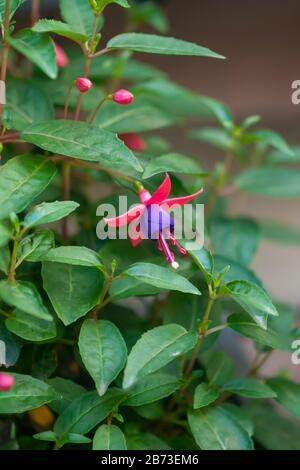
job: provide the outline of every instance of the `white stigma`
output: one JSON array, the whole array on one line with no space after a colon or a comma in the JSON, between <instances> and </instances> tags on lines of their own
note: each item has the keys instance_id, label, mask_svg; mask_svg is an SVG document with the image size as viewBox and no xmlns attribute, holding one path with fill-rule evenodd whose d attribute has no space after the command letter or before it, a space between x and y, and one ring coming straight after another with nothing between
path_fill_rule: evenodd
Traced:
<instances>
[{"instance_id":1,"label":"white stigma","mask_svg":"<svg viewBox=\"0 0 300 470\"><path fill-rule=\"evenodd\" d=\"M173 269L177 270L179 267L179 263L175 261L173 261L171 265Z\"/></svg>"}]
</instances>

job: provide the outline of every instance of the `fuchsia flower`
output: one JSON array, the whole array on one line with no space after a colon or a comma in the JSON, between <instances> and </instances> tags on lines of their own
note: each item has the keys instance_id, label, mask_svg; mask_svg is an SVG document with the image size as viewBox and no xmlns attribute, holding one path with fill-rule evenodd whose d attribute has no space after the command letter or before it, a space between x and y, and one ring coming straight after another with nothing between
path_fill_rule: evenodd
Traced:
<instances>
[{"instance_id":1,"label":"fuchsia flower","mask_svg":"<svg viewBox=\"0 0 300 470\"><path fill-rule=\"evenodd\" d=\"M56 43L54 43L56 54L56 62L58 67L61 68L66 68L69 63L69 59L63 48Z\"/></svg>"},{"instance_id":2,"label":"fuchsia flower","mask_svg":"<svg viewBox=\"0 0 300 470\"><path fill-rule=\"evenodd\" d=\"M177 241L174 234L174 220L166 210L178 205L183 205L191 201L203 192L203 188L193 194L183 197L168 198L171 190L171 182L168 173L164 180L155 192L151 196L150 192L143 188L139 190L139 196L141 203L132 208L127 212L115 218L104 218L105 222L111 227L121 227L135 220L135 224L130 227L129 236L133 246L137 246L143 239L148 238L152 240L157 240L158 249L164 253L168 262L169 262L175 270L180 266L175 260L175 255L170 249L166 239L166 235L173 246L176 246L180 253L185 255L186 251Z\"/></svg>"},{"instance_id":3,"label":"fuchsia flower","mask_svg":"<svg viewBox=\"0 0 300 470\"><path fill-rule=\"evenodd\" d=\"M131 104L134 100L134 96L132 93L125 89L120 89L111 95L112 100L117 103L119 104L126 105Z\"/></svg>"},{"instance_id":4,"label":"fuchsia flower","mask_svg":"<svg viewBox=\"0 0 300 470\"><path fill-rule=\"evenodd\" d=\"M76 86L77 88L80 92L85 93L93 86L93 84L88 78L82 77L80 77L76 79Z\"/></svg>"},{"instance_id":5,"label":"fuchsia flower","mask_svg":"<svg viewBox=\"0 0 300 470\"><path fill-rule=\"evenodd\" d=\"M14 377L10 374L5 372L0 372L0 391L9 391L13 386L15 382L15 381Z\"/></svg>"},{"instance_id":6,"label":"fuchsia flower","mask_svg":"<svg viewBox=\"0 0 300 470\"><path fill-rule=\"evenodd\" d=\"M124 142L127 147L133 151L142 151L146 149L146 145L145 142L138 134L134 133L122 133L124 134L119 134L119 138Z\"/></svg>"}]
</instances>

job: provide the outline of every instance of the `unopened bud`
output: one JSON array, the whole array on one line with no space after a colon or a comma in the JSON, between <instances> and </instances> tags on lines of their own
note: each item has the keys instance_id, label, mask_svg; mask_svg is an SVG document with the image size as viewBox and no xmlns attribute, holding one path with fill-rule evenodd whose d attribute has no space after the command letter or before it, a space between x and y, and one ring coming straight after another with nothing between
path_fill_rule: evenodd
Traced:
<instances>
[{"instance_id":1,"label":"unopened bud","mask_svg":"<svg viewBox=\"0 0 300 470\"><path fill-rule=\"evenodd\" d=\"M80 92L85 93L93 86L93 83L88 79L84 77L80 77L76 79L76 86L77 88Z\"/></svg>"},{"instance_id":2,"label":"unopened bud","mask_svg":"<svg viewBox=\"0 0 300 470\"><path fill-rule=\"evenodd\" d=\"M134 100L134 95L129 91L125 89L121 89L112 94L112 97L113 101L119 104L126 105L131 104Z\"/></svg>"},{"instance_id":3,"label":"unopened bud","mask_svg":"<svg viewBox=\"0 0 300 470\"><path fill-rule=\"evenodd\" d=\"M15 381L14 377L10 374L5 372L0 372L0 391L9 391L13 386L15 382Z\"/></svg>"}]
</instances>

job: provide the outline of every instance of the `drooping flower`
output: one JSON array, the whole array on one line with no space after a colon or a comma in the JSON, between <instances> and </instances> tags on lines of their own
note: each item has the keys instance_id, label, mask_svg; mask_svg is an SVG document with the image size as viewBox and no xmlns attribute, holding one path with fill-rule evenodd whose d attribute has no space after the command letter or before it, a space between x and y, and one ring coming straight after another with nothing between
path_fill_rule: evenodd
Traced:
<instances>
[{"instance_id":1,"label":"drooping flower","mask_svg":"<svg viewBox=\"0 0 300 470\"><path fill-rule=\"evenodd\" d=\"M138 134L134 133L122 133L124 134L119 134L119 138L124 142L127 147L133 151L142 151L146 149L146 145L145 142Z\"/></svg>"},{"instance_id":2,"label":"drooping flower","mask_svg":"<svg viewBox=\"0 0 300 470\"><path fill-rule=\"evenodd\" d=\"M61 68L66 68L69 63L69 59L63 48L56 43L54 43L56 55L56 62L58 67Z\"/></svg>"},{"instance_id":3,"label":"drooping flower","mask_svg":"<svg viewBox=\"0 0 300 470\"><path fill-rule=\"evenodd\" d=\"M76 80L76 86L78 90L82 93L86 93L93 85L93 84L88 78L82 77L78 77Z\"/></svg>"},{"instance_id":4,"label":"drooping flower","mask_svg":"<svg viewBox=\"0 0 300 470\"><path fill-rule=\"evenodd\" d=\"M119 104L126 105L131 104L134 100L134 95L129 91L125 89L120 89L111 95L111 97L113 101Z\"/></svg>"},{"instance_id":5,"label":"drooping flower","mask_svg":"<svg viewBox=\"0 0 300 470\"><path fill-rule=\"evenodd\" d=\"M9 391L13 386L15 382L15 381L14 377L10 374L5 372L0 372L0 391Z\"/></svg>"},{"instance_id":6,"label":"drooping flower","mask_svg":"<svg viewBox=\"0 0 300 470\"><path fill-rule=\"evenodd\" d=\"M167 210L179 205L181 206L190 202L203 192L203 188L191 195L180 197L168 198L171 190L171 181L168 173L163 182L152 195L143 186L139 191L139 196L141 203L132 208L127 212L115 218L104 218L105 222L111 227L121 227L126 225L135 220L135 224L130 229L129 236L133 246L137 246L142 240L146 238L157 241L158 249L164 253L167 260L175 270L180 266L175 260L175 256L168 244L167 239L169 239L172 245L178 249L181 254L185 255L186 251L178 242L174 234L175 222Z\"/></svg>"}]
</instances>

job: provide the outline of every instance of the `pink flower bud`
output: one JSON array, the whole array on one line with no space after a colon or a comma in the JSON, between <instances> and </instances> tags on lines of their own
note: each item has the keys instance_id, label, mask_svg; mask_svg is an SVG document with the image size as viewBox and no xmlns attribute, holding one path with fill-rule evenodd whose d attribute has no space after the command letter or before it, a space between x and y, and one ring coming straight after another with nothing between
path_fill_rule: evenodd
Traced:
<instances>
[{"instance_id":1,"label":"pink flower bud","mask_svg":"<svg viewBox=\"0 0 300 470\"><path fill-rule=\"evenodd\" d=\"M76 86L77 88L80 92L85 93L93 86L93 83L88 79L84 77L80 77L76 79Z\"/></svg>"},{"instance_id":2,"label":"pink flower bud","mask_svg":"<svg viewBox=\"0 0 300 470\"><path fill-rule=\"evenodd\" d=\"M134 151L141 151L145 150L146 146L145 142L138 134L134 133L126 133L122 134L119 134L119 138L123 141L128 148Z\"/></svg>"},{"instance_id":3,"label":"pink flower bud","mask_svg":"<svg viewBox=\"0 0 300 470\"><path fill-rule=\"evenodd\" d=\"M0 372L0 391L9 391L13 386L15 382L15 381L14 377L10 374L5 372Z\"/></svg>"},{"instance_id":4,"label":"pink flower bud","mask_svg":"<svg viewBox=\"0 0 300 470\"><path fill-rule=\"evenodd\" d=\"M55 43L54 43L56 54L56 62L58 67L60 68L64 68L69 64L69 60L68 57L62 47Z\"/></svg>"},{"instance_id":5,"label":"pink flower bud","mask_svg":"<svg viewBox=\"0 0 300 470\"><path fill-rule=\"evenodd\" d=\"M130 104L134 101L134 96L132 93L125 89L121 89L112 94L112 97L113 101L119 104L125 105Z\"/></svg>"}]
</instances>

